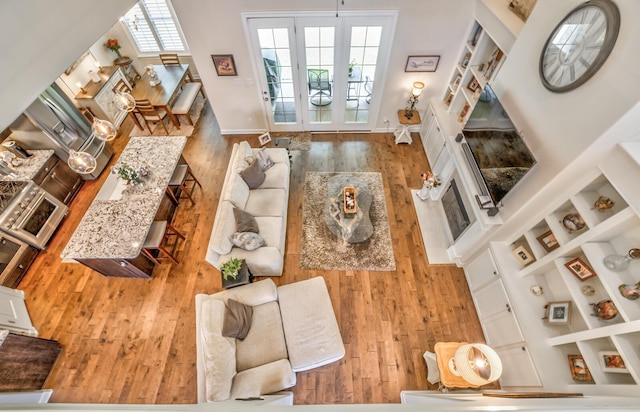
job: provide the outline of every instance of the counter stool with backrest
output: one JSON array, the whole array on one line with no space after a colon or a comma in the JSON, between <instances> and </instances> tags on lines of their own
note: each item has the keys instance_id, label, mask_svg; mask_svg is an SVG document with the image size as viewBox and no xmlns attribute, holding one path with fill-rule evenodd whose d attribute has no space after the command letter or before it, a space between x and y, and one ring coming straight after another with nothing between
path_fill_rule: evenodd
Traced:
<instances>
[{"instance_id":1,"label":"counter stool with backrest","mask_svg":"<svg viewBox=\"0 0 640 412\"><path fill-rule=\"evenodd\" d=\"M195 189L196 185L202 188L201 184L193 174L190 168L187 164L179 164L175 169L167 187L167 193L177 206L179 203L179 199L183 197L183 194L191 200L192 204L195 204L192 194ZM180 190L180 194L177 198L175 192L179 188ZM194 182L190 189L187 185L188 182Z\"/></svg>"},{"instance_id":2,"label":"counter stool with backrest","mask_svg":"<svg viewBox=\"0 0 640 412\"><path fill-rule=\"evenodd\" d=\"M175 257L175 253L178 242L177 240L173 243L171 252L167 248L168 244L167 241L169 236L175 236L184 240L186 238L166 221L154 221L152 224L143 246L142 250L143 254L156 264L160 264L159 259L165 257L167 257L175 263L179 263L178 259ZM158 257L156 257L150 252L157 249L160 253Z\"/></svg>"}]
</instances>

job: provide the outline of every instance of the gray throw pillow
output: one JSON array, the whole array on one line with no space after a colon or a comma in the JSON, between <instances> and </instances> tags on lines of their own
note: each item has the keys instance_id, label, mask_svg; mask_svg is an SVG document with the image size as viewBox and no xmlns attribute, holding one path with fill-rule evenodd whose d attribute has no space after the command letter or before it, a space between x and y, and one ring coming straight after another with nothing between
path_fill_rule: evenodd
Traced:
<instances>
[{"instance_id":1,"label":"gray throw pillow","mask_svg":"<svg viewBox=\"0 0 640 412\"><path fill-rule=\"evenodd\" d=\"M241 176L247 184L250 189L255 189L259 187L264 181L266 177L264 171L260 167L259 162L254 162L240 172Z\"/></svg>"},{"instance_id":2,"label":"gray throw pillow","mask_svg":"<svg viewBox=\"0 0 640 412\"><path fill-rule=\"evenodd\" d=\"M275 164L265 150L267 148L262 148L255 154L247 157L246 160L248 164L252 164L253 162L257 161L263 171L265 171L272 167Z\"/></svg>"},{"instance_id":3,"label":"gray throw pillow","mask_svg":"<svg viewBox=\"0 0 640 412\"><path fill-rule=\"evenodd\" d=\"M228 299L223 322L222 336L236 338L242 340L246 337L250 329L252 322L253 307L243 304L232 299Z\"/></svg>"},{"instance_id":4,"label":"gray throw pillow","mask_svg":"<svg viewBox=\"0 0 640 412\"><path fill-rule=\"evenodd\" d=\"M233 244L238 247L245 250L251 251L256 249L266 244L265 240L259 234L251 232L236 232L230 239Z\"/></svg>"},{"instance_id":5,"label":"gray throw pillow","mask_svg":"<svg viewBox=\"0 0 640 412\"><path fill-rule=\"evenodd\" d=\"M258 225L256 219L250 214L240 209L234 207L233 211L234 213L236 224L236 232L250 232L259 233Z\"/></svg>"}]
</instances>

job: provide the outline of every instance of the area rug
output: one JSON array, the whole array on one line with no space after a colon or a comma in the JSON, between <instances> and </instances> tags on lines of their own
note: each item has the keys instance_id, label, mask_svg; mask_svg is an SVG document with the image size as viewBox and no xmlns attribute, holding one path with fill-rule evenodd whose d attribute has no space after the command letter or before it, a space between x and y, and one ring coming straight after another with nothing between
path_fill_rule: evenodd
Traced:
<instances>
[{"instance_id":1,"label":"area rug","mask_svg":"<svg viewBox=\"0 0 640 412\"><path fill-rule=\"evenodd\" d=\"M391 271L396 269L393 247L388 220L382 177L380 173L363 172L335 173L307 172L305 177L303 203L303 220L300 265L301 269ZM360 243L346 244L329 230L324 219L323 209L328 198L327 185L329 179L337 174L352 175L365 181L371 190L373 199L370 210L370 216L373 227L373 233L368 240Z\"/></svg>"},{"instance_id":2,"label":"area rug","mask_svg":"<svg viewBox=\"0 0 640 412\"><path fill-rule=\"evenodd\" d=\"M270 132L270 136L274 141L279 138L289 138L291 141L288 148L290 150L295 150L306 151L310 150L311 146L311 132Z\"/></svg>"},{"instance_id":3,"label":"area rug","mask_svg":"<svg viewBox=\"0 0 640 412\"><path fill-rule=\"evenodd\" d=\"M176 128L168 117L164 121L170 136L190 136L193 134L195 127L190 125L189 124L185 116L179 116L180 128ZM165 131L160 124L152 124L150 125L153 132L152 134L141 119L140 121L143 128L142 132L135 124L130 135L133 136L150 136L148 135L161 136L166 135ZM192 106L190 112L191 118L195 126L196 125L204 107L206 100L201 94L198 94L195 102Z\"/></svg>"}]
</instances>

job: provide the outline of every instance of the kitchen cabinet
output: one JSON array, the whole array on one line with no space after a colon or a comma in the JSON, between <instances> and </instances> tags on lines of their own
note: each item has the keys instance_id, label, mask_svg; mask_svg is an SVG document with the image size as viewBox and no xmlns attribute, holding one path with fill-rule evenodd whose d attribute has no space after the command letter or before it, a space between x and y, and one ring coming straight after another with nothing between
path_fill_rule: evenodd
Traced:
<instances>
[{"instance_id":1,"label":"kitchen cabinet","mask_svg":"<svg viewBox=\"0 0 640 412\"><path fill-rule=\"evenodd\" d=\"M3 272L0 276L1 281L0 285L12 288L17 288L20 282L35 259L39 252L39 250L27 244L19 253L20 254L17 258L17 262L14 268L7 273ZM2 248L0 245L0 251Z\"/></svg>"},{"instance_id":2,"label":"kitchen cabinet","mask_svg":"<svg viewBox=\"0 0 640 412\"><path fill-rule=\"evenodd\" d=\"M99 83L90 82L84 86L85 91L76 95L75 98L81 106L88 108L96 116L101 119L110 121L118 128L127 116L127 112L119 109L115 104L115 93L114 89L118 81L121 80L130 85L124 74L119 66L105 66L102 73L98 73L101 80Z\"/></svg>"},{"instance_id":3,"label":"kitchen cabinet","mask_svg":"<svg viewBox=\"0 0 640 412\"><path fill-rule=\"evenodd\" d=\"M33 179L35 183L39 185L46 191L51 194L59 200L68 205L71 201L83 183L82 177L76 173L64 162L54 155L46 163Z\"/></svg>"}]
</instances>

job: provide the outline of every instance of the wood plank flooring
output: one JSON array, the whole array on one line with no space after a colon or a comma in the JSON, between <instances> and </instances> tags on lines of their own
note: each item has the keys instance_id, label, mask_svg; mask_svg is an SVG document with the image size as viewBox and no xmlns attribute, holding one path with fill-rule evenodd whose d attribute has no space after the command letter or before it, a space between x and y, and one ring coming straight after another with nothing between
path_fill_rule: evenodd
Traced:
<instances>
[{"instance_id":1,"label":"wood plank flooring","mask_svg":"<svg viewBox=\"0 0 640 412\"><path fill-rule=\"evenodd\" d=\"M279 285L323 275L328 286L346 349L346 356L339 362L298 374L298 384L293 390L296 404L381 403L399 402L400 390L435 388L426 381L426 366L421 354L439 341L484 341L482 333L462 270L452 265L430 265L427 261L409 189L419 188L427 160L418 138L410 145L394 145L393 134L340 134L313 134L312 151L293 151L284 276L272 279ZM180 265L159 265L151 280L107 278L81 265L61 263L59 255L106 177L106 172L98 181L86 182L71 206L71 212L44 252L40 254L19 287L26 292L28 310L41 337L58 340L63 351L45 387L55 390L51 402L90 403L196 403L196 393L194 296L198 293L212 293L221 289L220 273L204 259L232 143L248 138L255 145L255 137L242 136L220 137L212 111L207 105L193 135L188 141L184 155L204 187L195 191L196 206L184 201L178 209L174 225L188 237L179 248ZM304 176L307 171L380 171L383 177L397 268L396 272L301 270L299 266ZM126 135L114 141L116 152L120 153L128 139Z\"/></svg>"}]
</instances>

